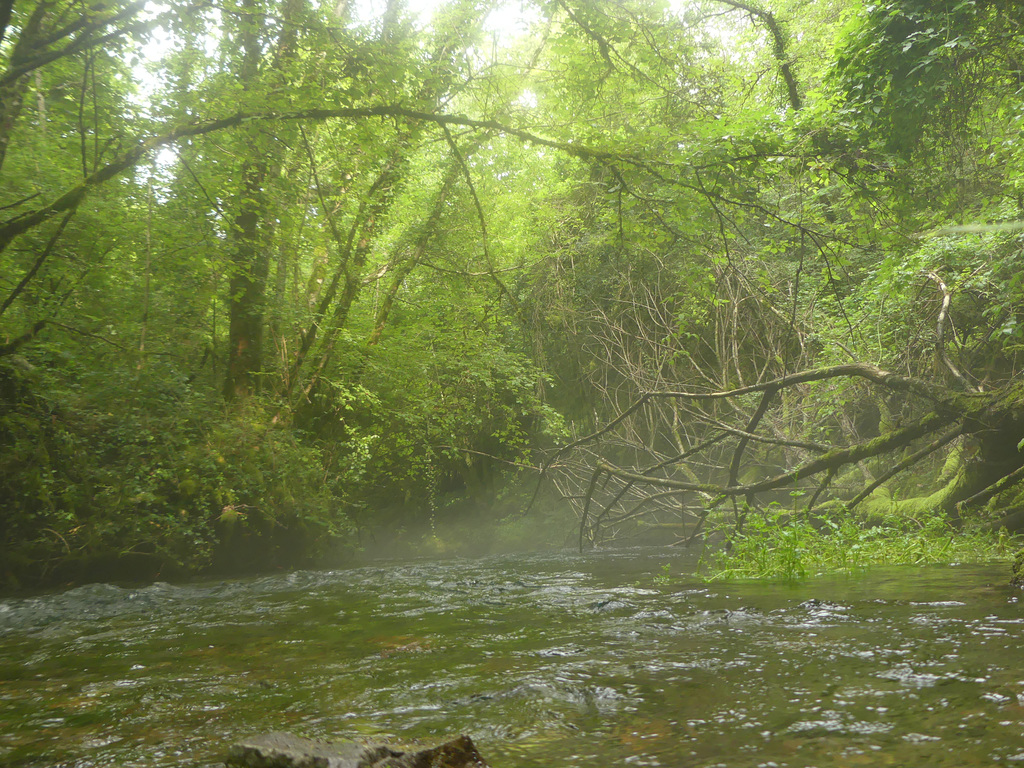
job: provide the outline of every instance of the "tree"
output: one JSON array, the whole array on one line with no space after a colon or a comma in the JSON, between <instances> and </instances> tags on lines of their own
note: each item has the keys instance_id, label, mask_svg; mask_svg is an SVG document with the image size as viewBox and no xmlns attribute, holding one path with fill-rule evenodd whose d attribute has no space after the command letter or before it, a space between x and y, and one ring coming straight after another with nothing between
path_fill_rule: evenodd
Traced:
<instances>
[{"instance_id":1,"label":"tree","mask_svg":"<svg viewBox=\"0 0 1024 768\"><path fill-rule=\"evenodd\" d=\"M943 130L937 99L924 100L909 75L926 73L937 95L950 92L958 47L985 49L987 61L999 60L1017 45L1012 36L989 37L990 30L1006 28L1008 8L963 4L946 10L895 3L869 10L862 35L846 39L833 79L857 106L829 112L827 98L810 103L797 121L782 125L765 114L722 147L704 143L690 168L721 233L720 303L689 294L689 312L662 314L642 307L672 307L646 287L620 300L640 322L602 312L606 348L619 373L612 407L591 431L548 458L546 468L580 515L580 542L635 531L636 522L676 525L683 539L698 534L709 510L729 501L739 531L749 513L782 503L804 516L847 517L857 513L940 514L957 523L968 511L995 517L1016 503L1012 490L1019 480L1021 428L1015 368L993 342L1000 330L1010 333L998 267L1014 248L993 226L980 259L965 258L973 228L940 230L937 238L911 239L921 226L972 210L977 216L1019 217L1019 211L1004 205L997 215L975 184L989 172L985 168L950 196L921 198L909 192L927 174L929 187L963 164L920 170L891 155L912 146L883 145L884 159L848 133L846 145L833 141L856 110L858 130L885 112L920 131ZM992 124L983 89L956 123L962 141L960 159L985 152L993 132L1010 137L1011 123ZM893 83L890 105L866 111L859 100L891 92L850 82L851 61L861 62L858 76L876 78L917 45L916 26L933 41ZM879 302L893 321L884 338L863 326L879 323ZM912 468L922 478L922 466L932 473L931 485L900 482ZM650 182L634 182L634 198L653 200ZM913 22L906 36L889 33L896 17ZM893 374L862 359L889 360L905 372ZM930 62L948 54L953 65L933 72ZM896 105L901 98L917 99L917 113ZM645 347L659 351L631 356L625 350ZM922 141L953 142L952 137L936 134ZM988 68L985 77L999 83L1004 76ZM988 184L1013 183L1009 174ZM761 133L774 121L776 136ZM979 115L978 133L967 115ZM837 383L852 375L860 385Z\"/></svg>"}]
</instances>

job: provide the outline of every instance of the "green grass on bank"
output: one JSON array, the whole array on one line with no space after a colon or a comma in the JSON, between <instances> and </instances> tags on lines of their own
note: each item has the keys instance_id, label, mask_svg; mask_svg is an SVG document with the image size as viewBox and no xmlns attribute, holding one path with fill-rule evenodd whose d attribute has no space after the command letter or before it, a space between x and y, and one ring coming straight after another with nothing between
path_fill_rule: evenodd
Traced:
<instances>
[{"instance_id":1,"label":"green grass on bank","mask_svg":"<svg viewBox=\"0 0 1024 768\"><path fill-rule=\"evenodd\" d=\"M710 555L706 563L708 580L744 579L799 580L824 573L848 572L876 565L900 565L933 563L1010 561L1021 545L1019 538L986 530L956 529L940 517L930 517L922 520L899 518L885 519L865 527L860 521L795 520L781 516L750 516L740 534L732 536L730 545Z\"/></svg>"}]
</instances>

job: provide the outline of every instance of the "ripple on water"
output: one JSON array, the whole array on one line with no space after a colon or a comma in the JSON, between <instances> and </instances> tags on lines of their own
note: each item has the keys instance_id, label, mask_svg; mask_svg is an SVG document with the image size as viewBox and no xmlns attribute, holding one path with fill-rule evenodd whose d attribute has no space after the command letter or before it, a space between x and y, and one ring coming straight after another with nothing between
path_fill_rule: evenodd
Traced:
<instances>
[{"instance_id":1,"label":"ripple on water","mask_svg":"<svg viewBox=\"0 0 1024 768\"><path fill-rule=\"evenodd\" d=\"M886 764L963 766L1015 761L1024 732L1024 681L1019 671L1024 621L1008 590L994 585L994 569L903 569L797 585L656 583L667 554L633 551L607 556L529 556L397 565L135 589L102 585L0 603L0 695L6 725L0 732L0 762L86 767L207 765L211 749L242 733L290 728L312 736L435 739L460 730L474 735L493 764L524 768L628 765L699 766L867 765L873 747L884 748Z\"/></svg>"}]
</instances>

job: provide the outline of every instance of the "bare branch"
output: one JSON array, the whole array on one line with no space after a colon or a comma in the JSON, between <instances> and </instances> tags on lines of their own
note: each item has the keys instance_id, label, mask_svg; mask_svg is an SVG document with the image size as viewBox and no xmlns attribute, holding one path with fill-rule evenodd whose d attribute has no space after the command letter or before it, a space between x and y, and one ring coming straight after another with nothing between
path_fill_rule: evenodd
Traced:
<instances>
[{"instance_id":1,"label":"bare branch","mask_svg":"<svg viewBox=\"0 0 1024 768\"><path fill-rule=\"evenodd\" d=\"M940 364L945 366L967 390L979 392L980 388L974 386L951 360L946 352L944 338L945 327L948 316L948 312L951 301L951 293L947 285L935 271L929 271L926 276L935 283L942 295L942 301L936 325L936 342L935 347L936 357Z\"/></svg>"},{"instance_id":2,"label":"bare branch","mask_svg":"<svg viewBox=\"0 0 1024 768\"><path fill-rule=\"evenodd\" d=\"M807 462L794 469L754 483L738 485L723 486L711 483L697 483L645 476L620 469L606 462L599 462L598 467L602 472L626 480L669 488L702 492L718 496L735 497L749 495L780 488L795 482L838 467L883 454L939 429L955 420L955 416L930 413L913 424L869 441L845 448L833 450L818 458Z\"/></svg>"}]
</instances>

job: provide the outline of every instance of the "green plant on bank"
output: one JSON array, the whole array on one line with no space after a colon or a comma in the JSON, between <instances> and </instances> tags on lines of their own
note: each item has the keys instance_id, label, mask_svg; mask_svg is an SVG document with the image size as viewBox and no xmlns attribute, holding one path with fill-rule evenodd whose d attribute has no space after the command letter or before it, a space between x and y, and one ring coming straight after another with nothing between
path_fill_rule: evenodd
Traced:
<instances>
[{"instance_id":1,"label":"green plant on bank","mask_svg":"<svg viewBox=\"0 0 1024 768\"><path fill-rule=\"evenodd\" d=\"M784 581L796 581L829 572L848 572L874 565L919 565L928 563L977 562L1008 560L1020 545L1003 532L952 528L943 518L932 516L916 519L891 516L865 525L865 521L852 519L834 520L820 517L794 519L792 513L776 511L772 513L750 515L741 533L733 535L727 547L711 555L706 576L709 580L742 579L764 579Z\"/></svg>"}]
</instances>

